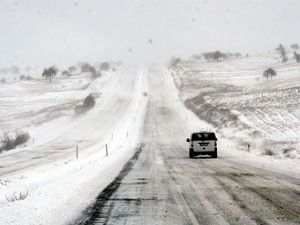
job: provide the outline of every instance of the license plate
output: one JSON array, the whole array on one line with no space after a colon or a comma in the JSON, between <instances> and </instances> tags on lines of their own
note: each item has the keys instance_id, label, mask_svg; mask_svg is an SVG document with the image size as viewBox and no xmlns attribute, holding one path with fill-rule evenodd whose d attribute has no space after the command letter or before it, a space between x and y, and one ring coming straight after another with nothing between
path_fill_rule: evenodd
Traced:
<instances>
[{"instance_id":1,"label":"license plate","mask_svg":"<svg viewBox=\"0 0 300 225\"><path fill-rule=\"evenodd\" d=\"M208 146L208 143L199 143L200 146Z\"/></svg>"}]
</instances>

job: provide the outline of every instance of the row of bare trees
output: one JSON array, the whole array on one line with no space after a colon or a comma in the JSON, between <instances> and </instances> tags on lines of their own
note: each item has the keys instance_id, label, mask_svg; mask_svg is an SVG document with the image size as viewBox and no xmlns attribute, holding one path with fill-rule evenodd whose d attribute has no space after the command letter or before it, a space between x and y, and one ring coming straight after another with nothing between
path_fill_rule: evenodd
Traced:
<instances>
[{"instance_id":1,"label":"row of bare trees","mask_svg":"<svg viewBox=\"0 0 300 225\"><path fill-rule=\"evenodd\" d=\"M287 51L285 47L281 44L276 48L276 50L280 55L282 59L282 63L284 63L288 61ZM297 43L290 45L291 48L294 52L294 58L296 61L296 62L300 63L300 54L296 52L299 50L299 45Z\"/></svg>"},{"instance_id":2,"label":"row of bare trees","mask_svg":"<svg viewBox=\"0 0 300 225\"><path fill-rule=\"evenodd\" d=\"M88 63L82 63L80 66L80 72L83 73L91 73L93 79L97 78L101 76L101 71L107 71L111 68L109 63L108 62L104 62L102 63L101 63L98 70L97 71L96 67ZM49 81L52 81L53 77L54 77L57 75L58 69L54 66L50 66L52 67L44 68L42 75L45 79L49 79ZM76 66L71 66L66 70L62 71L62 75L65 76L70 76L76 72L78 70ZM114 71L115 71L114 67L113 70Z\"/></svg>"}]
</instances>

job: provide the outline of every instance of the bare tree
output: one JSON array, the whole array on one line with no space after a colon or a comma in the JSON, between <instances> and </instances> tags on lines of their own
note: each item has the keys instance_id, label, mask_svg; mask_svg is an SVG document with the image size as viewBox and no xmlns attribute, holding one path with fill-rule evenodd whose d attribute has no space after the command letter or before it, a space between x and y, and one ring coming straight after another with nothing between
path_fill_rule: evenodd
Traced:
<instances>
[{"instance_id":1,"label":"bare tree","mask_svg":"<svg viewBox=\"0 0 300 225\"><path fill-rule=\"evenodd\" d=\"M214 52L213 53L213 59L214 61L218 61L219 63L220 59L224 58L223 59L227 58L226 57L226 55L220 51L216 51Z\"/></svg>"},{"instance_id":2,"label":"bare tree","mask_svg":"<svg viewBox=\"0 0 300 225\"><path fill-rule=\"evenodd\" d=\"M50 83L51 82L53 78L57 73L57 71L58 71L56 67L52 66L48 68L46 68L44 69L42 75L44 77L47 79L49 79Z\"/></svg>"},{"instance_id":3,"label":"bare tree","mask_svg":"<svg viewBox=\"0 0 300 225\"><path fill-rule=\"evenodd\" d=\"M283 63L288 61L288 59L285 47L281 44L276 48L276 51L281 55L282 59L282 61Z\"/></svg>"},{"instance_id":4,"label":"bare tree","mask_svg":"<svg viewBox=\"0 0 300 225\"><path fill-rule=\"evenodd\" d=\"M268 69L263 72L263 76L267 78L268 81L269 77L270 77L272 81L272 77L277 75L276 71L272 68L270 68Z\"/></svg>"}]
</instances>

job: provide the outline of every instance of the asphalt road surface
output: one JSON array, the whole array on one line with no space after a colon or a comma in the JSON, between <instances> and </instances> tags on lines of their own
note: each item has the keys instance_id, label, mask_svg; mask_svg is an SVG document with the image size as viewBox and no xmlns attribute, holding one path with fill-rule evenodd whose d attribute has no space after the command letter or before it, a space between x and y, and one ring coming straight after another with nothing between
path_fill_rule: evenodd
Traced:
<instances>
[{"instance_id":1,"label":"asphalt road surface","mask_svg":"<svg viewBox=\"0 0 300 225\"><path fill-rule=\"evenodd\" d=\"M116 225L167 224L179 225L186 224L244 224L257 224L261 225L274 224L300 224L300 180L290 177L263 170L241 162L237 159L226 156L219 148L219 158L201 157L193 159L188 158L188 145L184 142L188 131L184 118L180 117L177 111L168 100L168 92L165 88L164 81L160 79L150 79L150 101L145 122L143 139L133 158L127 163L119 175L98 197L94 205L87 209L84 214L76 223L81 224L112 224Z\"/></svg>"}]
</instances>

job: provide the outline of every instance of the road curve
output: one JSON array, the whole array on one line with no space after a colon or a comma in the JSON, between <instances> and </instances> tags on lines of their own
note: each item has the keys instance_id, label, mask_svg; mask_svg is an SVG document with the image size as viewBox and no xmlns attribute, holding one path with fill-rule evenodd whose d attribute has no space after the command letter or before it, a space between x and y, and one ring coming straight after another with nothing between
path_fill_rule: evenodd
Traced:
<instances>
[{"instance_id":1,"label":"road curve","mask_svg":"<svg viewBox=\"0 0 300 225\"><path fill-rule=\"evenodd\" d=\"M253 167L223 154L220 148L219 153L219 158L215 159L203 157L194 159L188 159L187 145L183 142L188 129L185 121L167 99L168 91L165 87L164 80L159 78L159 73L150 78L151 97L147 112L142 143L133 157L125 166L118 177L99 195L95 203L89 208L84 213L74 224L125 224L129 225L152 224L172 224L176 225L189 224L241 224L245 225L296 224L300 224L300 180Z\"/></svg>"}]
</instances>

